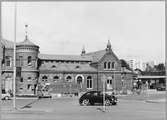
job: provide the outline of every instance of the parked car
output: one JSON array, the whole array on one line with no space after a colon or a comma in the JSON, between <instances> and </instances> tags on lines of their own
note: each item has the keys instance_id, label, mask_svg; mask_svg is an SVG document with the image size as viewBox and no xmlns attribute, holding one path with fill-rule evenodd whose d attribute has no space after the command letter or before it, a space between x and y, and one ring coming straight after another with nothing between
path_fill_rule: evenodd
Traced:
<instances>
[{"instance_id":1,"label":"parked car","mask_svg":"<svg viewBox=\"0 0 167 120\"><path fill-rule=\"evenodd\" d=\"M166 90L166 86L162 84L160 84L156 86L157 91L165 91Z\"/></svg>"},{"instance_id":2,"label":"parked car","mask_svg":"<svg viewBox=\"0 0 167 120\"><path fill-rule=\"evenodd\" d=\"M52 97L51 94L45 91L42 91L39 95L38 93L38 98L51 98Z\"/></svg>"},{"instance_id":3,"label":"parked car","mask_svg":"<svg viewBox=\"0 0 167 120\"><path fill-rule=\"evenodd\" d=\"M80 97L79 100L79 104L82 105L86 106L87 105L95 105L93 104L98 103L103 104L103 97L104 93L100 91L90 91L88 92L87 92ZM113 95L109 95L105 93L105 105L107 106L112 105L116 105L117 103L117 97L116 97Z\"/></svg>"},{"instance_id":4,"label":"parked car","mask_svg":"<svg viewBox=\"0 0 167 120\"><path fill-rule=\"evenodd\" d=\"M7 92L4 90L2 90L2 92L1 99L4 100L10 100L11 99L11 95Z\"/></svg>"}]
</instances>

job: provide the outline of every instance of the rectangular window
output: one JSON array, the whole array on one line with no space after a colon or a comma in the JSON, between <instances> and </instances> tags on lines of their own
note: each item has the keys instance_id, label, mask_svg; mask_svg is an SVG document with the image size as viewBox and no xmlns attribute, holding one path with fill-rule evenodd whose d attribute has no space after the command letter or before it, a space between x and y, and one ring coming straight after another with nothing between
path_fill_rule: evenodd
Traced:
<instances>
[{"instance_id":1,"label":"rectangular window","mask_svg":"<svg viewBox=\"0 0 167 120\"><path fill-rule=\"evenodd\" d=\"M32 89L31 88L31 84L28 84L27 87L28 90Z\"/></svg>"},{"instance_id":2,"label":"rectangular window","mask_svg":"<svg viewBox=\"0 0 167 120\"><path fill-rule=\"evenodd\" d=\"M90 80L90 88L94 88L92 86L92 80Z\"/></svg>"},{"instance_id":3,"label":"rectangular window","mask_svg":"<svg viewBox=\"0 0 167 120\"><path fill-rule=\"evenodd\" d=\"M21 76L20 81L21 82L23 82L23 78Z\"/></svg>"},{"instance_id":4,"label":"rectangular window","mask_svg":"<svg viewBox=\"0 0 167 120\"><path fill-rule=\"evenodd\" d=\"M6 56L5 59L6 66L12 67L11 66L11 57L10 56Z\"/></svg>"},{"instance_id":5,"label":"rectangular window","mask_svg":"<svg viewBox=\"0 0 167 120\"><path fill-rule=\"evenodd\" d=\"M92 79L88 79L87 82L87 89L92 89L93 88L92 83Z\"/></svg>"},{"instance_id":6,"label":"rectangular window","mask_svg":"<svg viewBox=\"0 0 167 120\"><path fill-rule=\"evenodd\" d=\"M28 65L31 65L32 59L32 57L30 56L28 56L28 60L27 61Z\"/></svg>"},{"instance_id":7,"label":"rectangular window","mask_svg":"<svg viewBox=\"0 0 167 120\"><path fill-rule=\"evenodd\" d=\"M19 66L23 66L23 56L19 56Z\"/></svg>"}]
</instances>

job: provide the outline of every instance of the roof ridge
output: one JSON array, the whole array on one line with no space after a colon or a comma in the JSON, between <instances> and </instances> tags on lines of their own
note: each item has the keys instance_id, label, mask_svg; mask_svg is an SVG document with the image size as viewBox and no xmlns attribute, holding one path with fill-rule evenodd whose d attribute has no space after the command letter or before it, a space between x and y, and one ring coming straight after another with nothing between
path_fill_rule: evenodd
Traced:
<instances>
[{"instance_id":1,"label":"roof ridge","mask_svg":"<svg viewBox=\"0 0 167 120\"><path fill-rule=\"evenodd\" d=\"M96 53L105 51L105 49L101 50L100 50L92 52L86 53L85 55L95 54Z\"/></svg>"}]
</instances>

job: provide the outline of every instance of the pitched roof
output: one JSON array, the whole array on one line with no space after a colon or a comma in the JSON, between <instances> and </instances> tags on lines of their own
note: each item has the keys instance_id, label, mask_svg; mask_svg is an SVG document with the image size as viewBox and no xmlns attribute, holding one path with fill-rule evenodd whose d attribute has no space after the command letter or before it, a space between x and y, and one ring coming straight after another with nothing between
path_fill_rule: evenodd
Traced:
<instances>
[{"instance_id":1,"label":"pitched roof","mask_svg":"<svg viewBox=\"0 0 167 120\"><path fill-rule=\"evenodd\" d=\"M92 61L92 58L88 56L73 55L58 55L44 54L40 54L37 56L41 59L46 60L64 60L79 61Z\"/></svg>"},{"instance_id":2,"label":"pitched roof","mask_svg":"<svg viewBox=\"0 0 167 120\"><path fill-rule=\"evenodd\" d=\"M99 51L87 53L83 56L87 56L92 57L92 61L94 62L98 62L106 53L106 50L99 50Z\"/></svg>"},{"instance_id":3,"label":"pitched roof","mask_svg":"<svg viewBox=\"0 0 167 120\"><path fill-rule=\"evenodd\" d=\"M55 71L60 72L96 72L97 70L89 65L90 64L79 64L67 63L69 64L61 63L63 64L52 64L52 65L52 66L50 66L47 65L47 66L42 67L42 66L39 68L42 73L42 71L47 72L57 72ZM54 68L53 66L52 68L53 65L54 65Z\"/></svg>"},{"instance_id":4,"label":"pitched roof","mask_svg":"<svg viewBox=\"0 0 167 120\"><path fill-rule=\"evenodd\" d=\"M13 48L14 44L13 42L2 38L1 42L5 47L6 48Z\"/></svg>"},{"instance_id":5,"label":"pitched roof","mask_svg":"<svg viewBox=\"0 0 167 120\"><path fill-rule=\"evenodd\" d=\"M13 49L14 45L14 42L4 39L1 40L2 44L6 47L4 48L8 48ZM20 45L26 46L24 45L33 46L38 46L36 45L29 40L28 39L23 41L15 44Z\"/></svg>"},{"instance_id":6,"label":"pitched roof","mask_svg":"<svg viewBox=\"0 0 167 120\"><path fill-rule=\"evenodd\" d=\"M92 52L85 54L85 56L89 56L90 57L91 55L92 59L92 62L97 62L106 54L106 50L98 50L100 51ZM118 59L114 52L111 50L111 54L117 59Z\"/></svg>"}]
</instances>

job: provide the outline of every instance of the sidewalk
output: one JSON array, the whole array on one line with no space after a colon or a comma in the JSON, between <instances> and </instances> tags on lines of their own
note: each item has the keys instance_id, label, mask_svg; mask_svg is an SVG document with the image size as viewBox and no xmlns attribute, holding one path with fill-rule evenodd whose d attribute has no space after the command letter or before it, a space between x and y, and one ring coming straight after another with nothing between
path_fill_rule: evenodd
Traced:
<instances>
[{"instance_id":1,"label":"sidewalk","mask_svg":"<svg viewBox=\"0 0 167 120\"><path fill-rule=\"evenodd\" d=\"M2 100L1 112L4 113L22 112L31 111L38 111L40 110L35 110L32 106L32 104L36 104L34 103L38 102L38 99L30 98L16 98L16 110L13 106L13 100L3 101ZM27 108L29 109L26 109Z\"/></svg>"},{"instance_id":2,"label":"sidewalk","mask_svg":"<svg viewBox=\"0 0 167 120\"><path fill-rule=\"evenodd\" d=\"M144 102L153 103L165 103L166 101L165 97L164 99L160 99L152 100L147 100Z\"/></svg>"}]
</instances>

